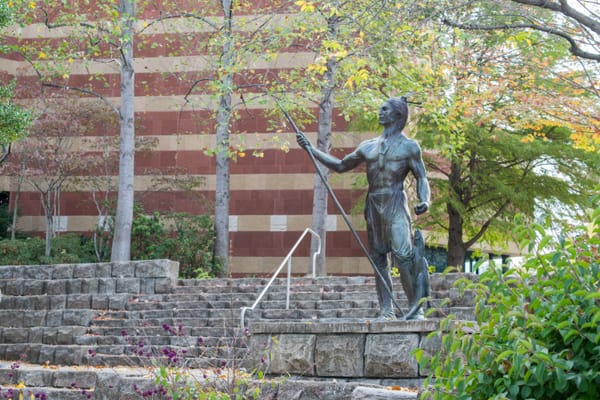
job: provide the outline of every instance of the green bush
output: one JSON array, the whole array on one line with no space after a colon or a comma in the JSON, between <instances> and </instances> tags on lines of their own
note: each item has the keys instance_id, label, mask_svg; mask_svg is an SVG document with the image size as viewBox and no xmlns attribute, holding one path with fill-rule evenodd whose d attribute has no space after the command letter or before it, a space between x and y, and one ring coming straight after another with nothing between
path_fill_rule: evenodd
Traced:
<instances>
[{"instance_id":1,"label":"green bush","mask_svg":"<svg viewBox=\"0 0 600 400\"><path fill-rule=\"evenodd\" d=\"M0 204L0 239L10 238L9 226L10 228L12 221L12 214L8 208L8 204Z\"/></svg>"},{"instance_id":2,"label":"green bush","mask_svg":"<svg viewBox=\"0 0 600 400\"><path fill-rule=\"evenodd\" d=\"M26 265L95 262L95 257L93 249L93 245L87 237L74 234L67 234L53 238L51 256L46 258L45 254L45 243L44 239L37 237L31 237L23 239L11 240L0 240L0 265Z\"/></svg>"},{"instance_id":3,"label":"green bush","mask_svg":"<svg viewBox=\"0 0 600 400\"><path fill-rule=\"evenodd\" d=\"M0 265L29 265L40 264L40 257L44 255L45 243L41 238L35 237L12 240L0 240Z\"/></svg>"},{"instance_id":4,"label":"green bush","mask_svg":"<svg viewBox=\"0 0 600 400\"><path fill-rule=\"evenodd\" d=\"M155 212L151 215L146 215L141 205L135 204L131 238L131 260L158 259L171 259L180 263L180 278L207 278L219 275L221 268L214 258L213 249L215 235L213 221L210 216L202 215L197 216L184 213L162 214ZM52 241L51 257L44 257L45 246L43 239L36 237L14 240L0 240L0 265L26 265L68 263L82 263L104 261L110 258L110 245L113 235L112 231L96 233L102 236L102 260L98 260L94 246L94 241L86 236L71 234L56 236ZM0 207L0 230L2 226L2 216Z\"/></svg>"},{"instance_id":5,"label":"green bush","mask_svg":"<svg viewBox=\"0 0 600 400\"><path fill-rule=\"evenodd\" d=\"M142 207L138 203L134 210L134 218L132 226L131 249L131 259L160 259L165 258L180 262L180 278L205 278L217 276L220 272L220 267L214 258L213 246L215 237L213 220L210 216L202 215L197 216L184 213L177 213L161 215L158 211L146 216Z\"/></svg>"},{"instance_id":6,"label":"green bush","mask_svg":"<svg viewBox=\"0 0 600 400\"><path fill-rule=\"evenodd\" d=\"M600 398L600 271L599 262L600 234L600 207L590 213L590 222L583 227L575 240L555 239L548 233L548 229L537 225L530 228L521 225L517 230L517 237L521 243L537 250L521 268L504 271L500 268L494 268L481 275L479 283L460 282L461 287L477 291L476 312L476 323L453 321L451 317L443 321L437 334L441 339L441 350L429 357L420 350L416 352L417 358L423 367L427 367L432 373L425 383L422 399L571 399L583 400Z\"/></svg>"}]
</instances>

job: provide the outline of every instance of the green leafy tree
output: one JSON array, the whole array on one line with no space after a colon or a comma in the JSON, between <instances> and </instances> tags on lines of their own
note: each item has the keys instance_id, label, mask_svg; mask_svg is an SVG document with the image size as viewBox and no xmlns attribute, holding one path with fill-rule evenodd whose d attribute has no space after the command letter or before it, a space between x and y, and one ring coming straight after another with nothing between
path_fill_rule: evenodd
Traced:
<instances>
[{"instance_id":1,"label":"green leafy tree","mask_svg":"<svg viewBox=\"0 0 600 400\"><path fill-rule=\"evenodd\" d=\"M598 106L595 96L587 95L578 84L587 78L582 70L563 70L565 49L536 35L516 36L502 32L492 33L482 36L463 31L430 25L430 30L422 30L405 54L406 59L412 55L411 63L393 78L402 86L411 88L419 101L416 122L416 136L424 147L436 151L428 160L428 169L443 179L432 179L433 202L429 218L418 223L448 234L448 265L462 267L467 249L484 241L498 248L507 243L513 214L520 212L534 218L536 213L543 212L557 216L556 205L577 214L598 178L599 153L595 149L599 141L596 118ZM570 80L563 79L569 73Z\"/></svg>"},{"instance_id":2,"label":"green leafy tree","mask_svg":"<svg viewBox=\"0 0 600 400\"><path fill-rule=\"evenodd\" d=\"M2 150L0 156L0 163L8 156L11 144L25 136L33 118L32 114L24 108L14 103L13 99L14 95L15 81L8 84L0 86L0 145ZM13 22L13 16L14 2L5 0L0 0L0 31L9 25ZM7 51L6 46L0 44L0 53Z\"/></svg>"}]
</instances>

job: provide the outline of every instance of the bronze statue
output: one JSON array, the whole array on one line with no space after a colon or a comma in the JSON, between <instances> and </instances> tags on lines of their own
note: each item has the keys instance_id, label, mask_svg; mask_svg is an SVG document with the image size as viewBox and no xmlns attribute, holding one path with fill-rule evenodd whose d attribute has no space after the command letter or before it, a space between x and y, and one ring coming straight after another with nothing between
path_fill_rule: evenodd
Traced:
<instances>
[{"instance_id":1,"label":"bronze statue","mask_svg":"<svg viewBox=\"0 0 600 400\"><path fill-rule=\"evenodd\" d=\"M430 202L430 192L420 147L415 141L405 136L402 131L406 124L408 116L408 105L405 97L391 97L379 109L379 122L384 128L383 133L380 137L364 141L351 153L340 159L315 148L301 131L297 135L298 144L329 168L340 173L353 169L364 162L367 170L368 190L364 214L366 219L369 245L369 253L376 267L380 273L376 274L376 285L380 309L380 319L391 320L396 319L392 304L392 293L385 288L392 288L390 269L387 259L389 254L400 272L402 284L409 302L409 313L403 318L410 319L423 318L419 300L429 293L429 280L427 270L423 275L423 264L428 269L421 250L417 261L413 252L411 223L404 186L404 181L410 171L416 179L419 203L413 208L417 215L427 212ZM419 231L419 239L423 242Z\"/></svg>"}]
</instances>

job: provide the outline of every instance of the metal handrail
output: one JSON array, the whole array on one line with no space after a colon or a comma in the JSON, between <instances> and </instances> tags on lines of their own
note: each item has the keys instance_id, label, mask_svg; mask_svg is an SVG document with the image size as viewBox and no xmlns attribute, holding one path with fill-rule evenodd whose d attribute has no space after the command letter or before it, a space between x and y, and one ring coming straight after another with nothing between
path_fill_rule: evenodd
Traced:
<instances>
[{"instance_id":1,"label":"metal handrail","mask_svg":"<svg viewBox=\"0 0 600 400\"><path fill-rule=\"evenodd\" d=\"M311 233L312 236L317 238L318 242L317 251L314 252L312 256L312 277L316 277L316 258L321 252L321 238L316 232L309 228L306 228L295 244L275 272L252 306L248 307L241 307L241 328L244 329L245 325L244 317L247 310L254 310L264 295L268 290L286 263L288 264L287 273L286 306L286 310L289 309L290 297L291 271L291 256L307 233Z\"/></svg>"}]
</instances>

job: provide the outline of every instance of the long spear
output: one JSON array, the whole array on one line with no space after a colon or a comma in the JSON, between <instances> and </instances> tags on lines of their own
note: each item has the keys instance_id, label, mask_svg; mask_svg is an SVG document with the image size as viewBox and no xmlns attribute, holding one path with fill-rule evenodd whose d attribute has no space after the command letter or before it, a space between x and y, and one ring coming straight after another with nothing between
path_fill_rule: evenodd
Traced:
<instances>
[{"instance_id":1,"label":"long spear","mask_svg":"<svg viewBox=\"0 0 600 400\"><path fill-rule=\"evenodd\" d=\"M375 264L373 260L352 224L324 175L318 165L314 155L309 149L305 149L309 156L320 178L341 215L346 223L361 249L367 258L376 274L382 283L384 288L388 293L395 307L403 314L400 307L394 298L392 290L387 283ZM282 112L293 128L298 137L301 133L299 129L289 114L282 106L276 98L275 101Z\"/></svg>"}]
</instances>

